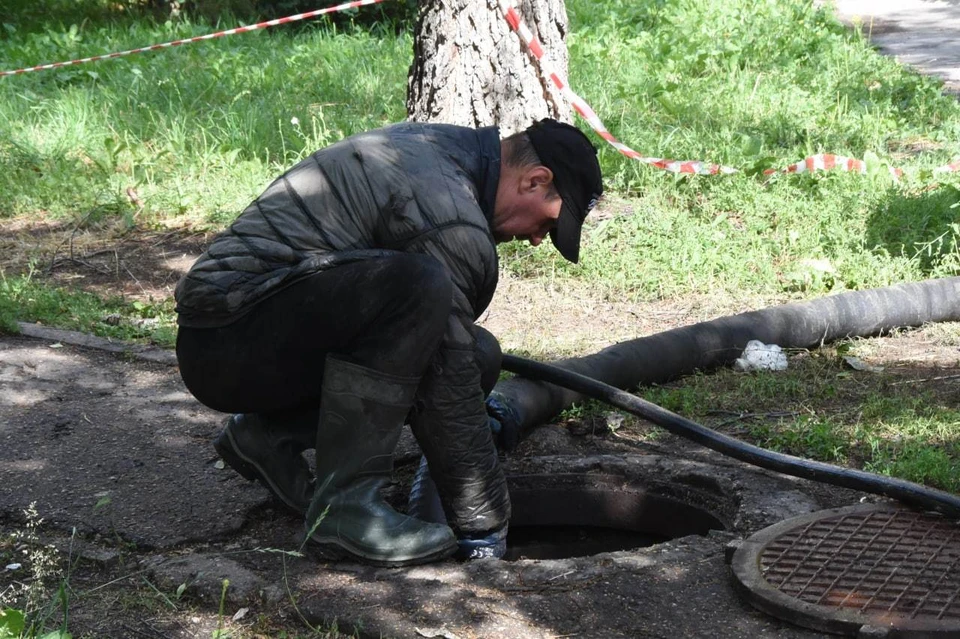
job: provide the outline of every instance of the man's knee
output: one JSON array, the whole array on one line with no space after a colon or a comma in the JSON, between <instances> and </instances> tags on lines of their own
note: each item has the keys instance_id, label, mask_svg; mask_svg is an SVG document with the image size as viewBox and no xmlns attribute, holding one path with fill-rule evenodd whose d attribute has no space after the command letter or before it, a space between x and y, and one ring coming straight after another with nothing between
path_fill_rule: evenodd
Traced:
<instances>
[{"instance_id":1,"label":"man's knee","mask_svg":"<svg viewBox=\"0 0 960 639\"><path fill-rule=\"evenodd\" d=\"M356 282L356 286L349 287L353 303L360 314L359 320L371 320L371 327L375 330L389 326L390 330L398 335L408 334L414 337L442 332L451 311L453 300L453 285L449 272L437 259L428 255L409 253L396 253L386 257L374 259L361 263L362 280Z\"/></svg>"},{"instance_id":2,"label":"man's knee","mask_svg":"<svg viewBox=\"0 0 960 639\"><path fill-rule=\"evenodd\" d=\"M476 326L477 335L476 344L478 361L481 371L481 385L485 397L490 394L499 379L502 363L502 351L498 340L492 333L481 327Z\"/></svg>"}]
</instances>

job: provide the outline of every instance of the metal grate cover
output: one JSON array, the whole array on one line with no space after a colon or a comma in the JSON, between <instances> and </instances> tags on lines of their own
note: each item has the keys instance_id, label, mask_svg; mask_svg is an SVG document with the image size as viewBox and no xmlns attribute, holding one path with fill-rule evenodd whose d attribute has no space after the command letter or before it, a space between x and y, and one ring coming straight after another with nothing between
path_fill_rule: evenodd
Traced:
<instances>
[{"instance_id":1,"label":"metal grate cover","mask_svg":"<svg viewBox=\"0 0 960 639\"><path fill-rule=\"evenodd\" d=\"M960 525L935 514L872 505L822 511L788 520L759 532L740 544L731 556L731 566L751 605L793 623L820 630L874 637L886 636L960 637Z\"/></svg>"}]
</instances>

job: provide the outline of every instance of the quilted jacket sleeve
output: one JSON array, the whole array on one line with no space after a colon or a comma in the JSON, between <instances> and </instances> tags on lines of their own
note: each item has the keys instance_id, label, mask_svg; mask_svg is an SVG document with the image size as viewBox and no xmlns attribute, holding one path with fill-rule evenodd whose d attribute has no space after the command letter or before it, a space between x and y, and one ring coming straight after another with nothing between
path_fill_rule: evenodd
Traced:
<instances>
[{"instance_id":1,"label":"quilted jacket sleeve","mask_svg":"<svg viewBox=\"0 0 960 639\"><path fill-rule=\"evenodd\" d=\"M447 266L454 284L453 308L440 348L422 380L411 425L425 455L447 513L449 523L459 535L479 534L498 529L507 523L510 515L510 503L505 480L488 425L480 381L480 367L477 354L475 318L489 300L484 292L496 286L496 258L494 246L486 233L467 226L447 228L424 243L423 249L436 257Z\"/></svg>"}]
</instances>

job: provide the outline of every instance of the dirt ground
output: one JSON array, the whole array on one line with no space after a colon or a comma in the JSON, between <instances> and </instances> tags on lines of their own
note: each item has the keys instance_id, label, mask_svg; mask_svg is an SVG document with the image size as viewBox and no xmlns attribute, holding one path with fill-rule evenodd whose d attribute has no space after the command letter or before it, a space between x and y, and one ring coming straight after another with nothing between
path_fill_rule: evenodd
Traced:
<instances>
[{"instance_id":1,"label":"dirt ground","mask_svg":"<svg viewBox=\"0 0 960 639\"><path fill-rule=\"evenodd\" d=\"M707 484L726 530L679 538L650 547L575 558L440 564L404 570L378 569L291 555L300 545L302 522L272 502L264 490L223 468L209 443L224 417L200 405L186 392L169 357L149 362L137 356L74 345L72 336L56 334L49 339L0 336L0 590L32 583L31 561L22 553L38 545L10 537L27 529L25 512L32 502L45 522L37 529L38 539L57 548L62 566L69 560L70 628L75 637L210 637L225 627L235 637L308 636L309 623L364 637L819 637L764 615L739 600L723 557L725 544L792 515L874 498L755 470L669 436L649 441L649 425L630 425L614 432L572 418L540 428L504 461L511 476L580 471L677 477L681 483ZM546 288L542 283L506 278L481 323L500 337L506 350L542 353L547 357L592 352L612 343L780 301L699 298L639 304L625 303L584 287ZM142 299L169 297L176 281L209 239L209 235L179 231L79 233L68 227L22 228L4 228L0 242L7 272L18 267L4 246L18 246L18 255L33 254L37 274L74 287ZM859 349L871 363L887 365L887 374L926 380L924 387L955 398L960 356L954 330L932 327L862 342ZM397 453L397 478L387 498L402 507L419 452L408 433Z\"/></svg>"},{"instance_id":2,"label":"dirt ground","mask_svg":"<svg viewBox=\"0 0 960 639\"><path fill-rule=\"evenodd\" d=\"M664 637L797 638L822 636L755 612L736 595L724 557L727 543L788 517L812 510L874 500L869 496L755 470L672 437L649 438L650 425L629 423L616 431L574 418L541 427L503 461L510 477L572 471L651 479L662 476L705 491L726 528L647 547L576 558L440 564L404 570L384 570L297 556L303 523L270 500L265 490L222 467L209 443L224 417L197 404L183 388L169 352L125 353L121 346L63 334L44 337L0 336L0 602L16 588L30 588L52 601L60 583L74 637L311 637L310 625L323 624L325 636L398 637ZM0 269L9 274L33 268L36 276L72 287L144 301L168 299L177 280L210 239L208 232L177 229L145 231L106 226L85 230L63 223L7 222L0 229ZM506 350L556 357L592 352L619 341L785 301L772 299L699 297L641 304L626 303L574 284L556 290L537 282L505 278L482 324L499 336ZM939 76L955 91L957 80L956 0L870 1L834 0L840 16L866 24L881 50ZM918 383L946 402L957 402L960 361L956 327L931 327L858 343L858 353L897 382ZM401 508L419 454L408 433L398 449L396 480L387 497ZM67 571L38 579L45 557ZM49 607L55 627L64 607ZM25 515L34 503L37 516Z\"/></svg>"}]
</instances>

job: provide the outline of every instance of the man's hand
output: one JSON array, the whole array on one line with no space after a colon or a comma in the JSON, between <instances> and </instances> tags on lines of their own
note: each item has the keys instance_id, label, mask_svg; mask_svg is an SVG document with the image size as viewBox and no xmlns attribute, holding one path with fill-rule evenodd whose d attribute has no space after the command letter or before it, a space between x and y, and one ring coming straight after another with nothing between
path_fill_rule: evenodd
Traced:
<instances>
[{"instance_id":1,"label":"man's hand","mask_svg":"<svg viewBox=\"0 0 960 639\"><path fill-rule=\"evenodd\" d=\"M458 538L458 549L455 555L455 559L466 560L488 558L500 559L506 554L507 546L507 534L508 528L505 524L504 528L481 535Z\"/></svg>"},{"instance_id":2,"label":"man's hand","mask_svg":"<svg viewBox=\"0 0 960 639\"><path fill-rule=\"evenodd\" d=\"M516 410L509 402L506 397L496 391L492 391L485 401L486 409L488 416L488 423L495 442L498 448L505 451L509 451L516 447L519 442L521 426L520 416Z\"/></svg>"}]
</instances>

